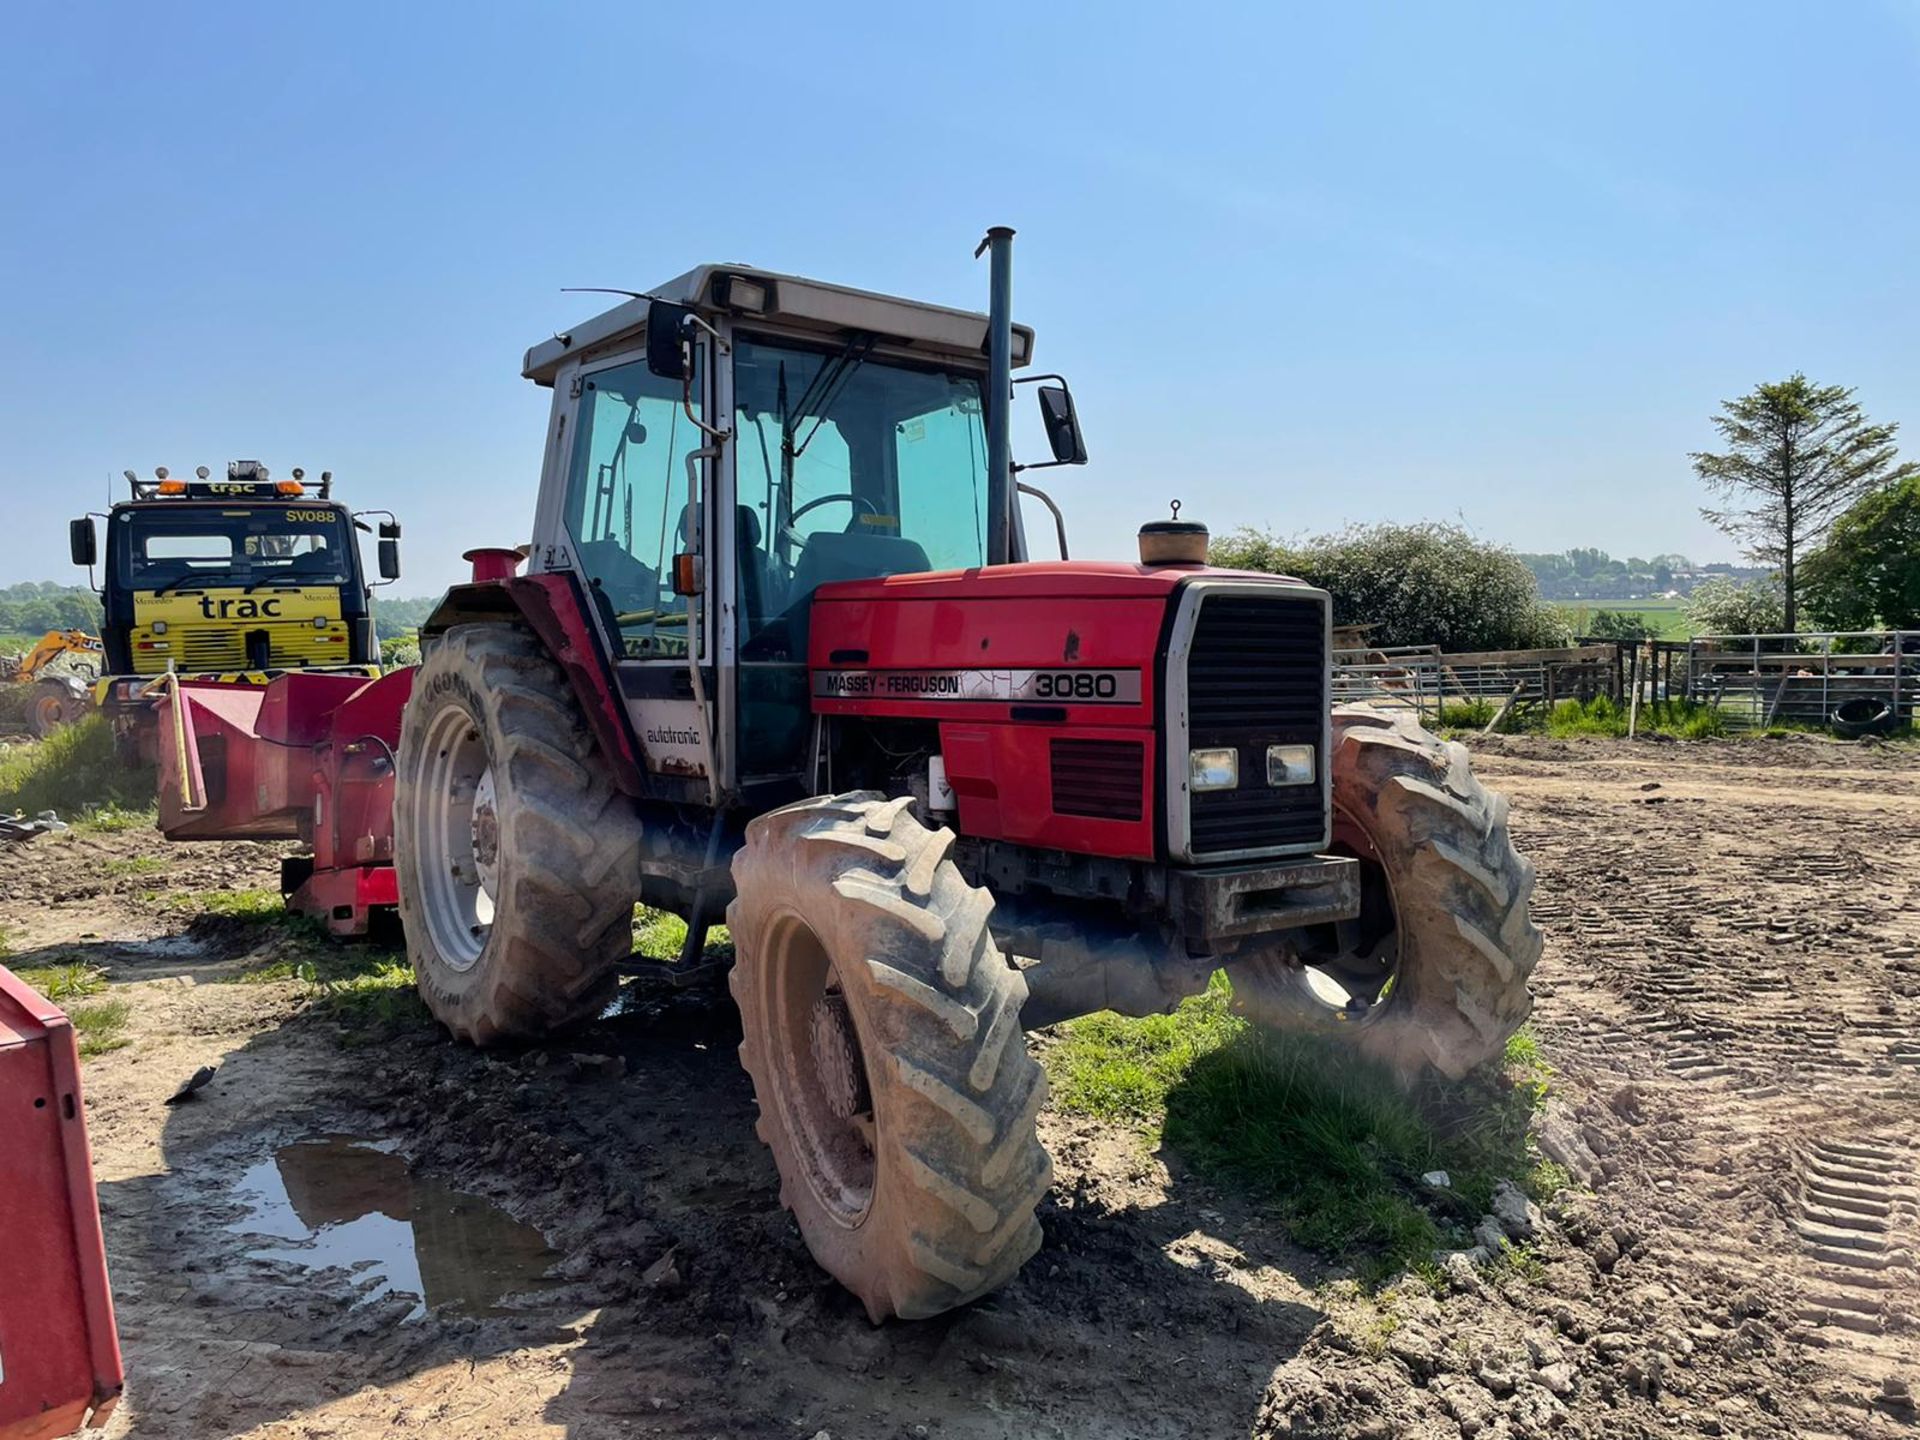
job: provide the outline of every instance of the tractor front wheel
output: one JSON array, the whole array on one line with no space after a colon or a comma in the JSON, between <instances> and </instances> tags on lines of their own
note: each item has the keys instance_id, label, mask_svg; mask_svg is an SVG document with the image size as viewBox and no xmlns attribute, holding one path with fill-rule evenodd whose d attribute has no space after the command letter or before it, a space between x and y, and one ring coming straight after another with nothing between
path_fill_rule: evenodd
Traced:
<instances>
[{"instance_id":1,"label":"tractor front wheel","mask_svg":"<svg viewBox=\"0 0 1920 1440\"><path fill-rule=\"evenodd\" d=\"M395 858L401 915L419 990L432 1012L457 1037L477 1045L542 1036L600 1013L618 980L614 966L630 954L633 910L639 886L639 822L628 801L611 783L567 681L536 637L513 625L485 623L455 626L426 654L403 719L395 796Z\"/></svg>"},{"instance_id":2,"label":"tractor front wheel","mask_svg":"<svg viewBox=\"0 0 1920 1440\"><path fill-rule=\"evenodd\" d=\"M1018 1017L1027 987L988 934L991 895L968 884L947 856L954 835L922 827L902 800L861 792L792 805L754 820L733 866L737 895L727 914L737 953L730 983L744 1024L741 1054L759 1105L758 1134L772 1148L786 1205L818 1263L861 1299L871 1319L929 1317L987 1293L1009 1280L1041 1244L1035 1208L1051 1182L1051 1163L1037 1137L1036 1118L1047 1092L1045 1075L1026 1050Z\"/></svg>"},{"instance_id":3,"label":"tractor front wheel","mask_svg":"<svg viewBox=\"0 0 1920 1440\"><path fill-rule=\"evenodd\" d=\"M1335 852L1357 857L1362 869L1362 909L1353 920L1294 931L1283 944L1229 968L1237 1008L1258 1024L1339 1034L1410 1079L1429 1067L1455 1079L1497 1054L1531 1010L1529 977L1541 953L1542 938L1528 916L1533 871L1509 839L1506 798L1479 785L1464 747L1432 736L1413 720L1362 706L1340 706L1333 713L1332 782Z\"/></svg>"}]
</instances>

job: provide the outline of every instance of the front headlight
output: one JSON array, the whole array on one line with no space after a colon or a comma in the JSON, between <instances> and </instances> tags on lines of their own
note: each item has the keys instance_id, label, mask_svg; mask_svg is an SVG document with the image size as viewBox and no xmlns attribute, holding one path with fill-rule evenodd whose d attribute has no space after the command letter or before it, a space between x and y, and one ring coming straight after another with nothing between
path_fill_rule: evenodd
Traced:
<instances>
[{"instance_id":1,"label":"front headlight","mask_svg":"<svg viewBox=\"0 0 1920 1440\"><path fill-rule=\"evenodd\" d=\"M1238 752L1233 747L1198 749L1190 751L1190 789L1195 792L1218 791L1238 788Z\"/></svg>"},{"instance_id":2,"label":"front headlight","mask_svg":"<svg viewBox=\"0 0 1920 1440\"><path fill-rule=\"evenodd\" d=\"M1305 785L1313 783L1316 777L1314 748L1307 744L1268 746L1266 753L1267 784L1274 787Z\"/></svg>"}]
</instances>

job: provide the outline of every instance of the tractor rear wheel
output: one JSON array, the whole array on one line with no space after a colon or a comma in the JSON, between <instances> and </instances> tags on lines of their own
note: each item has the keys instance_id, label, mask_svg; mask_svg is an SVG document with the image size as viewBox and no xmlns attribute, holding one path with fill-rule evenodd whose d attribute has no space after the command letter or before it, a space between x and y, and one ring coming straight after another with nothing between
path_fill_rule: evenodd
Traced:
<instances>
[{"instance_id":1,"label":"tractor rear wheel","mask_svg":"<svg viewBox=\"0 0 1920 1440\"><path fill-rule=\"evenodd\" d=\"M1258 1024L1339 1034L1410 1079L1429 1067L1455 1079L1497 1054L1532 1009L1528 979L1541 953L1542 937L1528 916L1533 870L1510 842L1506 798L1479 785L1464 747L1435 737L1412 720L1362 706L1339 706L1333 712L1332 778L1335 852L1356 856L1362 864L1362 912L1355 920L1294 931L1280 947L1240 962L1229 970L1237 1008Z\"/></svg>"},{"instance_id":2,"label":"tractor rear wheel","mask_svg":"<svg viewBox=\"0 0 1920 1440\"><path fill-rule=\"evenodd\" d=\"M782 1195L818 1263L862 1300L871 1319L928 1317L983 1295L1009 1280L1042 1243L1034 1209L1052 1181L1051 1161L1037 1138L1036 1116L1048 1092L1044 1073L1026 1050L1018 1017L1027 987L988 934L992 896L968 883L948 858L953 832L925 829L908 811L909 801L861 792L797 804L755 819L733 864L737 895L727 914L737 953L730 983L744 1023L740 1052L759 1104L758 1134L773 1149Z\"/></svg>"},{"instance_id":3,"label":"tractor rear wheel","mask_svg":"<svg viewBox=\"0 0 1920 1440\"><path fill-rule=\"evenodd\" d=\"M614 966L631 953L632 916L639 886L639 820L608 777L565 676L533 635L512 625L483 623L454 626L422 661L404 717L396 767L395 858L401 915L419 990L432 1012L458 1038L483 1046L504 1040L537 1038L600 1013L617 982Z\"/></svg>"}]
</instances>

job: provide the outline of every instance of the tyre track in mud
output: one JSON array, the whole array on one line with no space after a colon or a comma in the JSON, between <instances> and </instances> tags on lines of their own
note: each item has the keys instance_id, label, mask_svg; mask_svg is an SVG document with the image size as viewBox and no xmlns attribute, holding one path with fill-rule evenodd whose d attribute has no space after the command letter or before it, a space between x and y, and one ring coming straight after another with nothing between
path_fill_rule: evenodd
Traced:
<instances>
[{"instance_id":1,"label":"tyre track in mud","mask_svg":"<svg viewBox=\"0 0 1920 1440\"><path fill-rule=\"evenodd\" d=\"M1649 1259L1684 1292L1687 1275L1785 1291L1798 1325L1786 1340L1815 1358L1825 1377L1816 1401L1830 1435L1890 1434L1912 1422L1905 1387L1920 1382L1919 1158L1914 1125L1920 1106L1920 753L1817 745L1714 747L1715 783L1704 788L1688 747L1593 747L1585 758L1548 745L1509 740L1479 752L1476 767L1514 799L1514 834L1539 867L1536 917L1552 936L1535 1021L1569 1089L1588 1094L1582 1135L1603 1166L1602 1195L1648 1224Z\"/></svg>"}]
</instances>

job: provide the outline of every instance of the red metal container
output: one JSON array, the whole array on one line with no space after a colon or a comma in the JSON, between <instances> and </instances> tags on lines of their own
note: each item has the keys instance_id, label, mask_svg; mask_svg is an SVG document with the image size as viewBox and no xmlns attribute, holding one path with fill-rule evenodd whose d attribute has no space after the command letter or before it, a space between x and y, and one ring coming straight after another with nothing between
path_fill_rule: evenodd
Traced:
<instances>
[{"instance_id":1,"label":"red metal container","mask_svg":"<svg viewBox=\"0 0 1920 1440\"><path fill-rule=\"evenodd\" d=\"M0 1440L41 1440L104 1424L122 1389L123 1377L87 1138L74 1031L63 1013L0 965Z\"/></svg>"}]
</instances>

